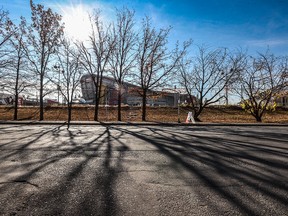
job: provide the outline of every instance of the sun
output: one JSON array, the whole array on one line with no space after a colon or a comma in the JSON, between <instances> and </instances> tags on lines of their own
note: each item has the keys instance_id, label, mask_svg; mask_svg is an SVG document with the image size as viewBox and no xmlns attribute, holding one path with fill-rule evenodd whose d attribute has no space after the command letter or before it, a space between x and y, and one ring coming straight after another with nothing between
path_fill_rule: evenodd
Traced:
<instances>
[{"instance_id":1,"label":"sun","mask_svg":"<svg viewBox=\"0 0 288 216\"><path fill-rule=\"evenodd\" d=\"M64 31L65 33L70 39L75 40L81 41L83 42L88 40L89 39L89 35L91 32L91 23L89 17L89 10L91 9L86 8L81 4L76 4L78 5L61 6L61 13L63 17L62 19L64 23L65 27Z\"/></svg>"}]
</instances>

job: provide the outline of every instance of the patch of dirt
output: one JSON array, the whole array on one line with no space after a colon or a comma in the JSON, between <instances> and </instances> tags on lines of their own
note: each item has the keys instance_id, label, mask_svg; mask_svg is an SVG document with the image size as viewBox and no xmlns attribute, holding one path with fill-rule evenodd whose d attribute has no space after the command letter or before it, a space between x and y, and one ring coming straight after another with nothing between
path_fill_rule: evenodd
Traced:
<instances>
[{"instance_id":1,"label":"patch of dirt","mask_svg":"<svg viewBox=\"0 0 288 216\"><path fill-rule=\"evenodd\" d=\"M203 122L220 123L251 123L255 122L255 118L237 106L211 106L204 110L200 117ZM147 121L154 122L178 122L178 109L169 107L147 107ZM94 117L94 106L74 105L72 113L72 121L93 121ZM51 121L67 121L67 108L63 106L46 106L44 113L44 120ZM288 108L279 108L274 112L269 112L264 115L263 120L264 123L288 123ZM122 121L126 122L141 121L142 112L141 107L122 107ZM18 114L18 120L39 120L39 107L19 107ZM105 122L110 121L117 121L117 107L101 107L99 113L99 121ZM0 106L0 120L13 120L14 108L6 106ZM180 110L180 121L185 123L189 109L181 107Z\"/></svg>"}]
</instances>

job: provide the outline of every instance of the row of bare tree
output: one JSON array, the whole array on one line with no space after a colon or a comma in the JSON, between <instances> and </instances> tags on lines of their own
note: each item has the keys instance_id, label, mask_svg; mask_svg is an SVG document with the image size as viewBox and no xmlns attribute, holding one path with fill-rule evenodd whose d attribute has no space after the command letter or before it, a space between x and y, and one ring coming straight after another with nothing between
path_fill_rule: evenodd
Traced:
<instances>
[{"instance_id":1,"label":"row of bare tree","mask_svg":"<svg viewBox=\"0 0 288 216\"><path fill-rule=\"evenodd\" d=\"M179 72L180 82L185 88L189 95L193 112L194 118L199 121L199 117L205 107L218 102L224 98L228 105L228 89L241 98L241 104L245 110L255 117L256 121L261 122L263 114L274 105L275 99L288 94L287 88L288 68L288 57L277 57L268 51L264 54L258 53L257 57L252 57L241 51L231 52L227 52L227 49L218 49L210 51L200 47L196 58L185 59L181 62ZM196 101L192 99L194 95L197 95Z\"/></svg>"},{"instance_id":2,"label":"row of bare tree","mask_svg":"<svg viewBox=\"0 0 288 216\"><path fill-rule=\"evenodd\" d=\"M2 10L0 12L0 75L2 88L12 89L16 101L23 90L34 85L38 87L40 103L40 113L39 120L44 120L44 97L52 92L59 91L67 103L68 117L68 123L71 119L72 101L83 74L90 74L95 86L95 109L94 120L98 122L98 116L103 76L109 76L113 77L118 86L118 120L121 121L121 109L122 89L124 82L128 80L140 88L135 89L142 98L142 120L146 122L146 103L150 90L161 88L176 80L181 87L185 88L190 98L194 118L200 122L199 117L205 107L218 102L228 96L222 93L228 88L241 96L242 101L249 112L260 122L262 117L273 98L287 87L287 57L277 57L268 52L252 57L241 51L232 52L227 49L219 49L211 50L200 46L194 58L187 52L192 43L191 39L186 41L180 46L178 42L173 49L170 48L168 39L171 27L159 29L153 26L149 17L143 19L140 28L136 28L135 12L126 8L116 11L116 21L109 24L102 23L100 12L96 10L90 17L91 29L88 41L73 41L65 35L65 26L61 20L61 16L50 9L45 9L43 5L36 5L30 0L31 14L31 21L27 22L25 18L21 16L19 25L14 24L8 17L8 13ZM14 119L17 120L17 103L15 103L15 110Z\"/></svg>"}]
</instances>

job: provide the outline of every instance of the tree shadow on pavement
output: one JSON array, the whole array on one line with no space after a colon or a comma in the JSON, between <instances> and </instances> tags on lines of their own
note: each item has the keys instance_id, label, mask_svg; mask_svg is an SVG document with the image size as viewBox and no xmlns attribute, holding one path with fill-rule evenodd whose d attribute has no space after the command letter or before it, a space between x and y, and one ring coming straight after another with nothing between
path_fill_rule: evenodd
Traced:
<instances>
[{"instance_id":1,"label":"tree shadow on pavement","mask_svg":"<svg viewBox=\"0 0 288 216\"><path fill-rule=\"evenodd\" d=\"M264 134L260 131L255 133L250 133L246 131L241 133L236 129L217 129L211 132L207 128L194 130L189 128L183 128L176 130L172 128L147 127L147 131L144 133L134 132L128 129L119 128L113 127L118 130L152 145L160 152L172 161L169 167L173 169L177 176L178 181L182 181L186 185L190 185L191 189L201 198L202 202L207 204L216 214L222 215L226 213L233 213L232 209L236 210L235 214L260 215L282 215L287 213L288 193L288 154L287 143L282 142L281 138L287 137L287 134L276 133ZM186 170L190 174L187 175L182 169ZM265 135L265 143L261 137ZM280 140L280 144L275 142ZM244 137L248 138L243 141Z\"/></svg>"},{"instance_id":2,"label":"tree shadow on pavement","mask_svg":"<svg viewBox=\"0 0 288 216\"><path fill-rule=\"evenodd\" d=\"M155 193L155 184L160 187L164 187L164 195L171 192L171 196L182 187L189 188L186 192L197 196L199 207L209 209L202 214L221 215L225 214L264 215L283 215L287 214L288 192L288 154L287 143L283 142L287 137L287 133L275 130L271 131L258 129L251 131L237 128L197 127L160 127L146 126L142 127L128 126L71 126L68 131L65 126L46 126L40 129L27 127L18 128L15 124L15 128L10 126L5 129L5 137L0 142L0 215L106 215L122 215L135 213L138 209L128 209L132 212L123 210L123 202L133 203L135 198L133 194L137 188L145 195ZM119 185L129 187L131 182L134 188L130 194L125 194L129 190L124 188L121 197L117 194ZM142 204L148 212L141 211L143 215L153 212L151 202ZM162 210L155 214L168 215L172 212L165 212L164 206ZM123 183L123 175L129 176L128 183ZM132 178L134 174L141 177L139 182ZM159 197L165 202L169 204L168 198ZM173 206L167 206L168 211ZM187 205L191 205L191 199Z\"/></svg>"},{"instance_id":3,"label":"tree shadow on pavement","mask_svg":"<svg viewBox=\"0 0 288 216\"><path fill-rule=\"evenodd\" d=\"M0 145L1 156L0 161L1 172L0 183L0 214L14 215L18 214L45 215L60 215L70 213L74 215L115 215L117 209L117 197L114 193L118 174L121 169L121 164L122 158L129 149L121 140L122 133L115 134L111 134L109 127L99 127L96 129L101 131L95 134L93 131L83 131L73 127L69 130L61 126L59 127L54 127L30 134L30 138L26 143L24 139L16 145ZM14 141L20 139L16 137Z\"/></svg>"}]
</instances>

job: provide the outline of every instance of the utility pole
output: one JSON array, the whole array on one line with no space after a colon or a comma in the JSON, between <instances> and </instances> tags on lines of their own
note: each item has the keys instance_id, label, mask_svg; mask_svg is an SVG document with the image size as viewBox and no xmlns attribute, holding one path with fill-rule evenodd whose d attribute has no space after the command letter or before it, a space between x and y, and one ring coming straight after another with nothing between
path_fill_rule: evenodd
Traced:
<instances>
[{"instance_id":1,"label":"utility pole","mask_svg":"<svg viewBox=\"0 0 288 216\"><path fill-rule=\"evenodd\" d=\"M177 111L178 119L178 123L180 123L180 93L181 92L177 91L176 84L174 87L174 91L179 94L176 95L178 96L177 101Z\"/></svg>"}]
</instances>

